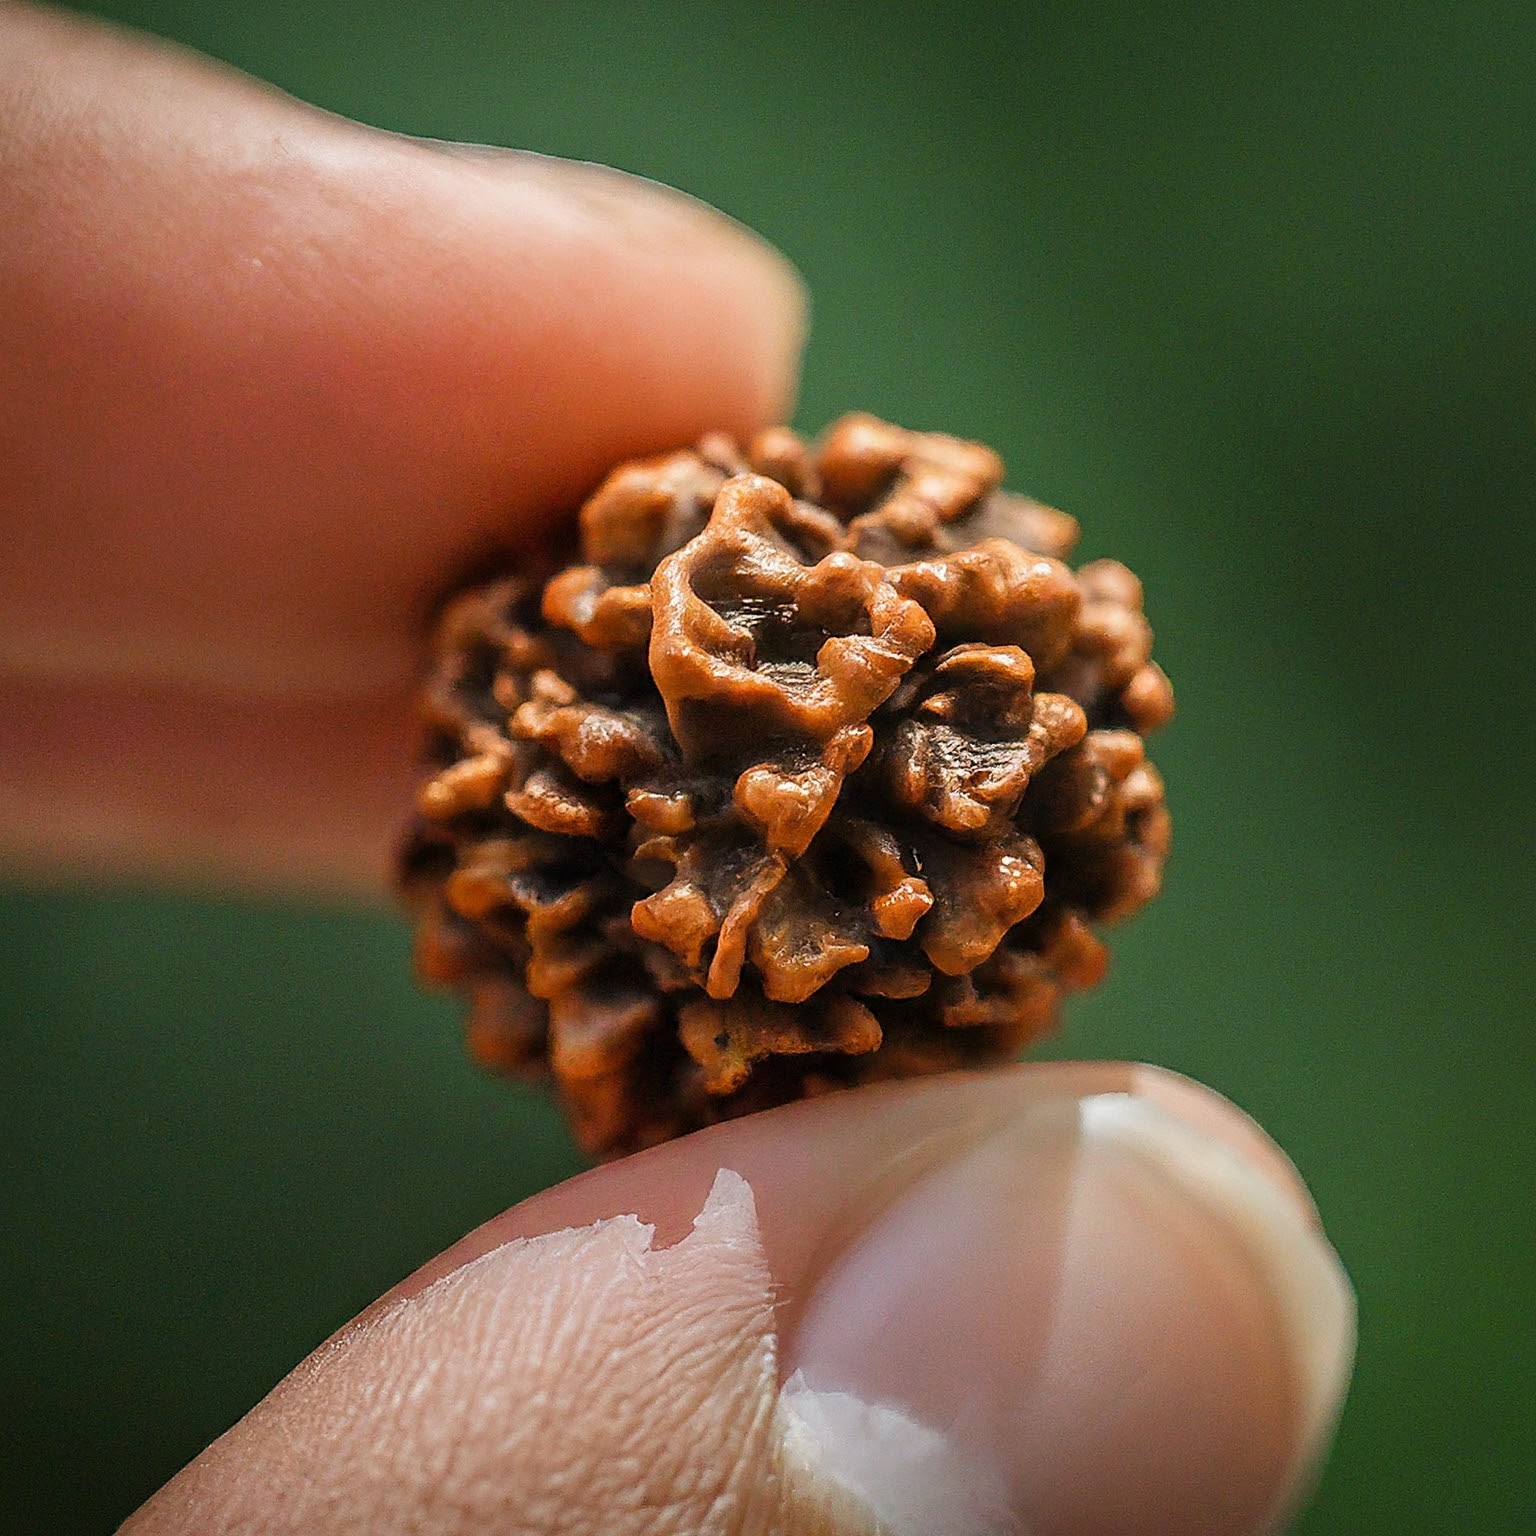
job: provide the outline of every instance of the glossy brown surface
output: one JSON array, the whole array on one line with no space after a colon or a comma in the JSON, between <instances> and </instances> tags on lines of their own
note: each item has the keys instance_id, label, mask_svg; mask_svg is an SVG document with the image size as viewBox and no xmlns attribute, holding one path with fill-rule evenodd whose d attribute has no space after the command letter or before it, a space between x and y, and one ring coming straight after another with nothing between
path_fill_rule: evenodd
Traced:
<instances>
[{"instance_id":1,"label":"glossy brown surface","mask_svg":"<svg viewBox=\"0 0 1536 1536\"><path fill-rule=\"evenodd\" d=\"M983 446L851 415L811 448L780 427L740 447L725 437L615 470L581 510L581 560L544 582L514 576L464 594L443 614L424 700L433 758L401 861L402 884L419 914L419 973L470 995L470 1048L487 1066L553 1077L582 1143L597 1156L623 1152L734 1114L856 1082L1007 1060L1051 1026L1064 995L1100 980L1107 957L1090 924L1127 915L1157 892L1169 835L1160 777L1145 757L1142 738L1172 714L1172 692L1154 662L1138 579L1114 561L1065 566L1078 529L1070 517L1000 489L1004 466Z\"/></svg>"}]
</instances>

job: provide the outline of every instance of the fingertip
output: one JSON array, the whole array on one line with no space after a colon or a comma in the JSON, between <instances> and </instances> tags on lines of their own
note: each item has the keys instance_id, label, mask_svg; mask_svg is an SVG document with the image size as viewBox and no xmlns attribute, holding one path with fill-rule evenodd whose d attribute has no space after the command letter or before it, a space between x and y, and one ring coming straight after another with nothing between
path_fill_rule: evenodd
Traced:
<instances>
[{"instance_id":1,"label":"fingertip","mask_svg":"<svg viewBox=\"0 0 1536 1536\"><path fill-rule=\"evenodd\" d=\"M0 186L19 210L0 253L0 332L19 387L2 433L13 481L28 494L22 540L0 575L0 658L33 671L44 664L272 691L401 686L415 670L416 622L454 568L490 547L514 550L573 507L616 460L684 445L710 429L747 433L782 417L793 400L806 305L799 277L765 241L688 197L620 172L523 153L444 152L318 111L196 55L98 24L24 11L0 19L19 56L0 72L0 103L16 121Z\"/></svg>"},{"instance_id":2,"label":"fingertip","mask_svg":"<svg viewBox=\"0 0 1536 1536\"><path fill-rule=\"evenodd\" d=\"M675 1239L719 1167L733 1168L751 1185L778 1301L782 1364L801 1436L813 1434L824 1474L844 1481L896 1531L930 1529L932 1488L904 1483L901 1468L919 1444L932 1479L977 1493L976 1519L1003 1501L1030 1532L1237 1532L1264 1529L1308 1489L1333 1428L1353 1357L1354 1301L1347 1279L1290 1164L1240 1112L1199 1085L1145 1068L1108 1064L1056 1064L837 1095L727 1125L598 1171L511 1214L529 1227L587 1219L604 1209L635 1209Z\"/></svg>"},{"instance_id":3,"label":"fingertip","mask_svg":"<svg viewBox=\"0 0 1536 1536\"><path fill-rule=\"evenodd\" d=\"M9 388L0 422L0 457L14 515L0 569L0 685L56 730L9 754L15 804L0 809L0 855L44 872L93 868L241 885L311 885L377 897L387 830L410 782L409 699L420 669L423 631L444 590L476 564L512 565L549 540L616 461L684 445L717 428L745 435L786 415L793 401L806 304L794 270L758 236L680 193L611 170L510 151L438 150L319 111L186 50L64 11L0 8L0 221L0 342ZM85 718L131 721L123 752L76 754L66 792L52 766ZM220 786L219 818L174 792L190 782Z\"/></svg>"},{"instance_id":4,"label":"fingertip","mask_svg":"<svg viewBox=\"0 0 1536 1536\"><path fill-rule=\"evenodd\" d=\"M862 1090L739 1121L600 1169L507 1213L369 1310L147 1508L145 1529L198 1529L210 1508L261 1505L272 1529L314 1529L316 1509L365 1507L368 1529L487 1530L514 1499L539 1499L574 1531L626 1529L653 1508L729 1510L722 1531L806 1528L912 1536L1239 1533L1269 1529L1307 1486L1342 1396L1353 1342L1353 1301L1341 1267L1287 1191L1222 1132L1169 1108L1135 1067L1064 1064Z\"/></svg>"},{"instance_id":5,"label":"fingertip","mask_svg":"<svg viewBox=\"0 0 1536 1536\"><path fill-rule=\"evenodd\" d=\"M522 150L380 134L365 136L386 158L397 155L423 177L422 194L443 200L448 241L463 240L492 275L522 280L505 283L500 319L564 342L538 358L544 408L552 408L568 366L578 369L579 397L570 420L603 445L593 460L599 470L626 453L678 446L709 426L742 433L787 416L793 406L808 309L806 286L789 259L755 231L679 189L612 167ZM570 434L547 446L556 458L581 450Z\"/></svg>"},{"instance_id":6,"label":"fingertip","mask_svg":"<svg viewBox=\"0 0 1536 1536\"><path fill-rule=\"evenodd\" d=\"M520 150L467 145L470 152L456 157L492 176L505 176L529 188L539 184L591 217L596 244L609 239L632 258L637 249L652 249L661 264L673 266L677 285L685 290L695 281L707 281L731 309L727 329L746 384L743 414L718 421L725 430L748 430L768 421L784 420L792 413L809 313L809 295L803 277L788 257L764 236L710 204L678 188L615 167Z\"/></svg>"}]
</instances>

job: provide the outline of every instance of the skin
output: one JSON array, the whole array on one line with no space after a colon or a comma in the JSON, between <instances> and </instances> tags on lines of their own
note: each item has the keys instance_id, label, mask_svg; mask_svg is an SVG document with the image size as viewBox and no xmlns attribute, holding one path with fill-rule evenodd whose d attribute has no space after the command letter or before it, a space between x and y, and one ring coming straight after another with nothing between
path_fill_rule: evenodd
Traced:
<instances>
[{"instance_id":1,"label":"skin","mask_svg":"<svg viewBox=\"0 0 1536 1536\"><path fill-rule=\"evenodd\" d=\"M333 118L193 56L73 18L0 3L0 712L22 727L0 732L0 855L22 873L174 880L375 898L412 770L411 692L424 618L446 582L487 555L535 546L617 458L784 419L791 402L806 305L793 271L755 236L676 193L596 167L408 141ZM868 1532L877 1516L796 1427L779 1387L794 1371L937 1420L985 1376L1001 1391L960 1447L985 1449L1013 1530L1232 1531L1262 1528L1305 1485L1342 1390L1350 1350L1348 1294L1295 1171L1261 1131L1206 1089L1145 1069L1104 1064L1031 1068L839 1096L726 1126L586 1175L510 1211L433 1261L337 1335L128 1523L132 1531ZM1134 1105L1151 1128L1133 1153L1095 1133L1089 1104ZM1330 1332L1292 1302L1341 1296ZM857 1343L861 1318L891 1309L880 1345ZM944 1371L980 1340L979 1366Z\"/></svg>"},{"instance_id":2,"label":"skin","mask_svg":"<svg viewBox=\"0 0 1536 1536\"><path fill-rule=\"evenodd\" d=\"M602 169L518 154L453 153L337 120L195 58L46 12L0 7L0 173L7 213L0 251L6 537L0 563L0 706L33 726L0 744L0 843L40 868L120 869L377 891L415 743L410 699L425 614L458 563L530 544L618 458L686 442L711 425L747 431L786 412L805 309L795 274L757 238L685 197Z\"/></svg>"}]
</instances>

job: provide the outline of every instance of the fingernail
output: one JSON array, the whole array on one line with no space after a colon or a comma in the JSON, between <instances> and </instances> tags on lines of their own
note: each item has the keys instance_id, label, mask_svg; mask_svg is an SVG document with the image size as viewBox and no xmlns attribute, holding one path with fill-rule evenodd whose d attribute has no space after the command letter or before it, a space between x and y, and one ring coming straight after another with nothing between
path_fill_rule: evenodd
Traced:
<instances>
[{"instance_id":1,"label":"fingernail","mask_svg":"<svg viewBox=\"0 0 1536 1536\"><path fill-rule=\"evenodd\" d=\"M1242 1141L1137 1094L1039 1100L891 1198L820 1267L785 1346L785 1413L824 1471L862 1497L895 1536L999 1532L1232 1533L1271 1530L1310 1484L1340 1405L1354 1349L1354 1297L1337 1257L1270 1166L1235 1149Z\"/></svg>"}]
</instances>

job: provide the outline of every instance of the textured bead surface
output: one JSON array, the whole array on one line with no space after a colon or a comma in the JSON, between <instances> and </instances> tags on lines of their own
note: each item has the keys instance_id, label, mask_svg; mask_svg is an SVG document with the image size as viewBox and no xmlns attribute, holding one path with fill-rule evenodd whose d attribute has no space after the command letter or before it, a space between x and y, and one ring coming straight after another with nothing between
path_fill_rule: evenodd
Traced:
<instances>
[{"instance_id":1,"label":"textured bead surface","mask_svg":"<svg viewBox=\"0 0 1536 1536\"><path fill-rule=\"evenodd\" d=\"M596 1156L622 1153L733 1114L866 1080L1007 1060L1052 1025L1064 994L1098 982L1107 958L1091 924L1125 916L1157 892L1169 837L1161 783L1142 740L1172 714L1172 690L1153 661L1138 579L1112 560L1067 568L1078 527L1068 516L1000 489L1004 466L988 448L855 415L838 422L814 448L778 427L742 446L713 434L693 449L619 467L581 509L579 561L545 580L513 576L463 594L442 615L424 701L432 762L401 857L401 884L418 913L418 972L469 994L471 1050L487 1066L553 1078L581 1143Z\"/></svg>"}]
</instances>

